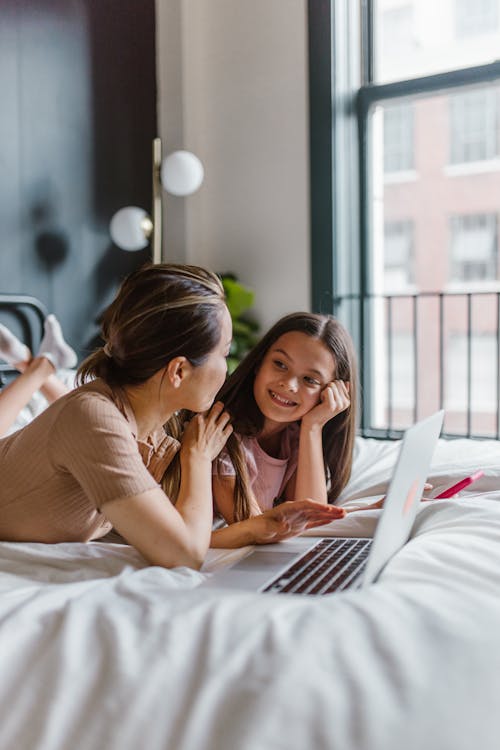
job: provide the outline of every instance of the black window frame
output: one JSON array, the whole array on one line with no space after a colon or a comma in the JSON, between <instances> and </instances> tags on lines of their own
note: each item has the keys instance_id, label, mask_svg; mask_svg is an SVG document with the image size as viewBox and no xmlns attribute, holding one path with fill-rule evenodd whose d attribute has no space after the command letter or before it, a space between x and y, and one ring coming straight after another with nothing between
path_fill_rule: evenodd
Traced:
<instances>
[{"instance_id":1,"label":"black window frame","mask_svg":"<svg viewBox=\"0 0 500 750\"><path fill-rule=\"evenodd\" d=\"M341 297L352 297L356 304L349 309L349 325L358 350L363 403L360 427L365 433L369 428L371 410L370 391L371 346L366 301L370 298L372 273L370 250L370 142L369 121L372 108L378 103L463 89L477 85L500 82L500 60L485 64L387 83L376 83L374 79L374 0L335 0L308 0L310 167L311 277L311 306L314 311L336 313L335 301ZM360 66L359 86L348 88L346 80L351 79L348 64L356 58ZM355 129L356 137L345 149L339 141L343 128ZM348 271L340 271L348 253ZM349 183L349 199L344 198Z\"/></svg>"}]
</instances>

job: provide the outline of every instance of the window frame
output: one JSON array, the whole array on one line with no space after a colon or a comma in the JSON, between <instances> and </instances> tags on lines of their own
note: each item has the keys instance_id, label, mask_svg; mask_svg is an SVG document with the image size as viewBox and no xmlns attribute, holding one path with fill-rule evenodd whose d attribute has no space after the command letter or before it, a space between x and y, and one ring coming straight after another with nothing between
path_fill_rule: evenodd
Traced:
<instances>
[{"instance_id":1,"label":"window frame","mask_svg":"<svg viewBox=\"0 0 500 750\"><path fill-rule=\"evenodd\" d=\"M500 83L500 61L408 79L384 83L374 83L374 0L359 0L358 4L345 0L308 0L310 164L311 278L311 308L318 312L336 313L335 301L341 297L357 298L357 303L350 305L346 320L358 350L363 404L361 419L362 431L368 428L372 411L370 382L371 350L369 312L367 302L372 292L373 267L370 251L370 140L369 123L372 109L377 103L456 90L482 84ZM350 64L359 65L358 81L349 69Z\"/></svg>"}]
</instances>

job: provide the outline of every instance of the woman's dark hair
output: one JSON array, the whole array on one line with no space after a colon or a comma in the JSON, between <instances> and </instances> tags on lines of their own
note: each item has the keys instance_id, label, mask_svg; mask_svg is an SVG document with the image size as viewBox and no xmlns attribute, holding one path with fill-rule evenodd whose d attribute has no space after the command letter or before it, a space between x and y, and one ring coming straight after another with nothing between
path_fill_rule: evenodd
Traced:
<instances>
[{"instance_id":1,"label":"woman's dark hair","mask_svg":"<svg viewBox=\"0 0 500 750\"><path fill-rule=\"evenodd\" d=\"M134 272L123 281L114 300L104 313L102 319L102 337L105 343L82 363L77 374L79 384L95 378L101 378L112 387L142 384L162 368L176 356L185 356L193 366L200 366L221 339L221 313L226 301L221 280L210 271L191 265L163 264L147 264ZM165 472L161 483L166 494L175 502L180 487L180 472L179 453ZM165 427L166 432L176 438L180 439L187 412L173 414Z\"/></svg>"},{"instance_id":2,"label":"woman's dark hair","mask_svg":"<svg viewBox=\"0 0 500 750\"><path fill-rule=\"evenodd\" d=\"M185 356L194 367L200 365L219 342L221 333L220 325L221 311L224 305L224 290L218 277L211 272L196 266L169 264L147 264L129 275L121 284L115 299L102 315L102 335L105 345L89 356L81 365L78 371L79 385L98 376L112 386L136 385L145 382L176 356Z\"/></svg>"},{"instance_id":3,"label":"woman's dark hair","mask_svg":"<svg viewBox=\"0 0 500 750\"><path fill-rule=\"evenodd\" d=\"M347 483L351 473L356 424L357 404L357 373L356 358L351 337L341 323L332 316L301 312L285 316L272 327L249 353L225 383L216 398L223 402L230 415L234 431L225 445L236 472L234 519L239 521L249 517L250 509L250 498L251 494L245 460L237 435L257 436L263 428L264 418L255 400L254 393L254 382L256 374L268 350L281 336L289 332L301 332L323 343L332 354L335 364L333 379L349 382L350 407L327 422L322 431L325 472L329 481L328 502L333 503Z\"/></svg>"}]
</instances>

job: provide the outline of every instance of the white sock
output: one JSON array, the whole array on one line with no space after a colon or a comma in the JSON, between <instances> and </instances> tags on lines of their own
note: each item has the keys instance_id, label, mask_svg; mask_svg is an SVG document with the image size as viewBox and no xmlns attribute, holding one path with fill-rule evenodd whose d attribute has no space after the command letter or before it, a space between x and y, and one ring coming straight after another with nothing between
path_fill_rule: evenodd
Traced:
<instances>
[{"instance_id":1,"label":"white sock","mask_svg":"<svg viewBox=\"0 0 500 750\"><path fill-rule=\"evenodd\" d=\"M31 357L30 349L19 340L8 328L1 324L0 325L0 358L4 359L6 362L13 365L18 363L30 361Z\"/></svg>"},{"instance_id":2,"label":"white sock","mask_svg":"<svg viewBox=\"0 0 500 750\"><path fill-rule=\"evenodd\" d=\"M51 314L45 319L44 326L45 334L40 344L38 356L43 356L50 360L56 369L65 368L73 368L77 363L77 356L74 350L65 342L61 327L55 315Z\"/></svg>"}]
</instances>

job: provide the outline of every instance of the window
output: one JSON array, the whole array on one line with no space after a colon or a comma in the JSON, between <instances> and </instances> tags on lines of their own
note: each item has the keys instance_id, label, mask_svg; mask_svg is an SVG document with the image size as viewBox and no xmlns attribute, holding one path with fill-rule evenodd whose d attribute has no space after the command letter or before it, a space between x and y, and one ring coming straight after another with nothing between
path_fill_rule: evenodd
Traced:
<instances>
[{"instance_id":1,"label":"window","mask_svg":"<svg viewBox=\"0 0 500 750\"><path fill-rule=\"evenodd\" d=\"M450 221L451 227L451 279L455 281L467 282L472 281L487 281L496 280L498 275L497 224L497 217L493 214L483 214L481 215L466 215L452 217Z\"/></svg>"},{"instance_id":2,"label":"window","mask_svg":"<svg viewBox=\"0 0 500 750\"><path fill-rule=\"evenodd\" d=\"M384 291L389 292L398 292L414 282L413 263L413 223L408 221L385 222L384 233Z\"/></svg>"},{"instance_id":3,"label":"window","mask_svg":"<svg viewBox=\"0 0 500 750\"><path fill-rule=\"evenodd\" d=\"M414 360L413 340L411 335L407 333L405 334L394 334L393 339L391 357L391 398L392 406L402 411L405 416L410 412L413 406L414 398L414 384L413 380L414 374Z\"/></svg>"},{"instance_id":4,"label":"window","mask_svg":"<svg viewBox=\"0 0 500 750\"><path fill-rule=\"evenodd\" d=\"M499 104L499 92L496 88L481 89L459 94L455 94L450 97L450 119L451 123L450 150L450 159L452 164L471 162L492 159L498 156Z\"/></svg>"},{"instance_id":5,"label":"window","mask_svg":"<svg viewBox=\"0 0 500 750\"><path fill-rule=\"evenodd\" d=\"M490 33L496 30L498 26L498 0L455 0L455 27L457 37L461 38Z\"/></svg>"},{"instance_id":6,"label":"window","mask_svg":"<svg viewBox=\"0 0 500 750\"><path fill-rule=\"evenodd\" d=\"M491 334L473 334L470 343L472 354L471 393L471 404L476 412L494 413L497 399L497 358L496 337ZM466 366L468 343L466 336L457 334L449 337L446 348L446 371L445 406L448 411L458 413L463 412L468 397L467 390L467 379L468 375Z\"/></svg>"},{"instance_id":7,"label":"window","mask_svg":"<svg viewBox=\"0 0 500 750\"><path fill-rule=\"evenodd\" d=\"M409 49L414 43L413 6L410 4L388 9L383 12L381 16L381 36L383 45L388 45L389 49L389 54L394 55L403 52L407 54Z\"/></svg>"},{"instance_id":8,"label":"window","mask_svg":"<svg viewBox=\"0 0 500 750\"><path fill-rule=\"evenodd\" d=\"M497 325L500 272L497 230L500 187L500 2L411 0L320 0L307 4L311 20L309 54L321 76L311 76L311 150L322 137L331 150L316 151L311 176L311 207L313 270L311 277L314 309L334 311L348 325L359 351L363 398L361 428L366 434L386 428L386 434L445 404L447 383L460 355L447 353L449 338L466 343L466 354L470 354L470 330L478 341L500 341ZM500 410L486 415L500 436ZM473 391L472 406L479 404L476 387L467 381L468 396ZM461 400L462 415L456 414L458 425L471 398ZM485 315L484 306L491 296L492 311ZM469 316L478 301L473 328ZM404 315L398 306L404 300L407 306ZM476 422L467 415L466 429ZM462 352L463 343L452 349ZM456 314L462 304L465 313Z\"/></svg>"},{"instance_id":9,"label":"window","mask_svg":"<svg viewBox=\"0 0 500 750\"><path fill-rule=\"evenodd\" d=\"M412 170L414 165L413 130L413 108L411 102L398 105L392 105L384 107L384 173L389 173Z\"/></svg>"},{"instance_id":10,"label":"window","mask_svg":"<svg viewBox=\"0 0 500 750\"><path fill-rule=\"evenodd\" d=\"M364 0L360 5L364 5L364 20L367 25L367 35L362 42L363 54L369 45L372 49L373 69L370 83L377 84L409 79L486 64L498 60L500 45L500 0ZM340 6L348 0L338 0ZM324 0L311 0L320 3Z\"/></svg>"}]
</instances>

